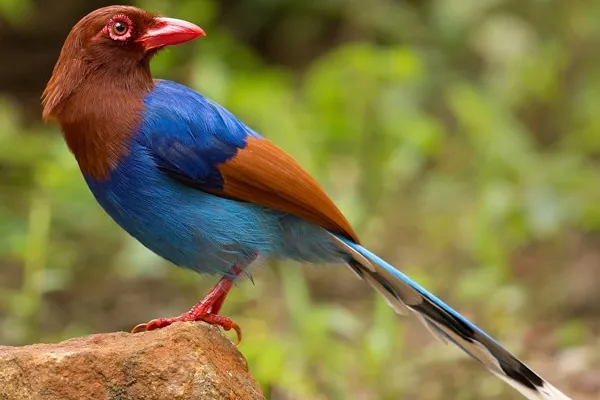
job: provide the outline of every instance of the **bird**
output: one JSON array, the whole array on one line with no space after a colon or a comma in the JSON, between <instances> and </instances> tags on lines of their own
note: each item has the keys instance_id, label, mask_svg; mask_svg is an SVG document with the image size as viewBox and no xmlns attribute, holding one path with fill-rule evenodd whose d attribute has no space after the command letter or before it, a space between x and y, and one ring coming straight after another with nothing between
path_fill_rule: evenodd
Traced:
<instances>
[{"instance_id":1,"label":"bird","mask_svg":"<svg viewBox=\"0 0 600 400\"><path fill-rule=\"evenodd\" d=\"M132 332L158 329L180 321L201 321L237 332L238 344L242 336L240 325L220 313L221 306L237 278L259 257L290 260L306 263L327 263L345 266L379 293L397 313L413 315L439 339L454 344L529 399L569 399L564 394L536 373L489 335L420 285L363 246L349 222L315 179L290 155L237 118L227 109L185 85L170 80L152 79L149 62L160 49L206 36L204 30L191 22L166 17L131 6L108 6L91 12L74 25L66 38L42 97L42 115L45 122L57 122L68 147L76 159L84 179L98 203L119 226L150 250L177 266L220 277L214 288L189 311L177 317L156 319L135 327Z\"/></svg>"}]
</instances>

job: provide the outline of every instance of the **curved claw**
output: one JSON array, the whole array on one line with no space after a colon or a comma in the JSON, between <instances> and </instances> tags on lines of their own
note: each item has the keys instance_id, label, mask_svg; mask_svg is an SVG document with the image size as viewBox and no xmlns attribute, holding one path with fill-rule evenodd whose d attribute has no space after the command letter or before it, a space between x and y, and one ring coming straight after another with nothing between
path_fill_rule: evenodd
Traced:
<instances>
[{"instance_id":1,"label":"curved claw","mask_svg":"<svg viewBox=\"0 0 600 400\"><path fill-rule=\"evenodd\" d=\"M236 347L239 347L242 341L242 332L240 327L236 323L232 323L231 329L232 327L236 332L237 336Z\"/></svg>"},{"instance_id":2,"label":"curved claw","mask_svg":"<svg viewBox=\"0 0 600 400\"><path fill-rule=\"evenodd\" d=\"M150 325L146 323L142 323L135 326L130 332L132 334L133 334L144 331L148 331L148 326Z\"/></svg>"},{"instance_id":3,"label":"curved claw","mask_svg":"<svg viewBox=\"0 0 600 400\"><path fill-rule=\"evenodd\" d=\"M215 314L207 314L202 316L197 319L203 321L209 324L219 326L226 331L230 331L231 329L235 330L237 335L237 339L236 346L239 346L242 340L242 332L240 326L227 317Z\"/></svg>"}]
</instances>

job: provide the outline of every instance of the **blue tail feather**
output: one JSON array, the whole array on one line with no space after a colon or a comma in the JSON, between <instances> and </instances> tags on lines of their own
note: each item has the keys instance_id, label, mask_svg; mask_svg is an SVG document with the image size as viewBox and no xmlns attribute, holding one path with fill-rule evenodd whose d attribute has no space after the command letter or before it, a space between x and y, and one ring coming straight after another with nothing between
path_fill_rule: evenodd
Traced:
<instances>
[{"instance_id":1,"label":"blue tail feather","mask_svg":"<svg viewBox=\"0 0 600 400\"><path fill-rule=\"evenodd\" d=\"M481 363L484 367L517 390L528 399L547 400L568 400L569 398L534 372L493 338L417 283L362 246L340 236L332 234L339 246L352 258L348 264L351 269L385 297L389 304L400 313L412 312L435 335L456 345L472 357Z\"/></svg>"}]
</instances>

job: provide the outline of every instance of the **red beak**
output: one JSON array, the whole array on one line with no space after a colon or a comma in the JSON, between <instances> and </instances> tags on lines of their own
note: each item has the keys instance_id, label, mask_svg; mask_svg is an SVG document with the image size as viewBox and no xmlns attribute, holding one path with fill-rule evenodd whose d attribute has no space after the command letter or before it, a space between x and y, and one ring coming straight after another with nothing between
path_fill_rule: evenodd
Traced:
<instances>
[{"instance_id":1,"label":"red beak","mask_svg":"<svg viewBox=\"0 0 600 400\"><path fill-rule=\"evenodd\" d=\"M158 17L154 19L155 23L154 26L147 30L144 35L137 39L137 42L141 43L146 51L170 45L174 45L186 42L206 35L203 29L192 23L182 20L170 18Z\"/></svg>"}]
</instances>

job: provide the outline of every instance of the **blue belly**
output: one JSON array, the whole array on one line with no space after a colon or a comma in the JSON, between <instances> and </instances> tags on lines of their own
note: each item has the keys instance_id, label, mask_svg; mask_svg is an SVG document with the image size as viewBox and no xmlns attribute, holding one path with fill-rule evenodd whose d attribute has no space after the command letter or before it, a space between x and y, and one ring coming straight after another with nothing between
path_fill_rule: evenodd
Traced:
<instances>
[{"instance_id":1,"label":"blue belly","mask_svg":"<svg viewBox=\"0 0 600 400\"><path fill-rule=\"evenodd\" d=\"M152 158L137 143L127 158L121 161L108 180L98 182L86 176L86 181L97 200L112 218L131 235L152 251L177 265L201 272L224 274L234 265L245 265L256 254L273 257L293 259L305 262L339 262L343 260L325 230L295 216L260 206L219 197L176 182L157 169Z\"/></svg>"}]
</instances>

